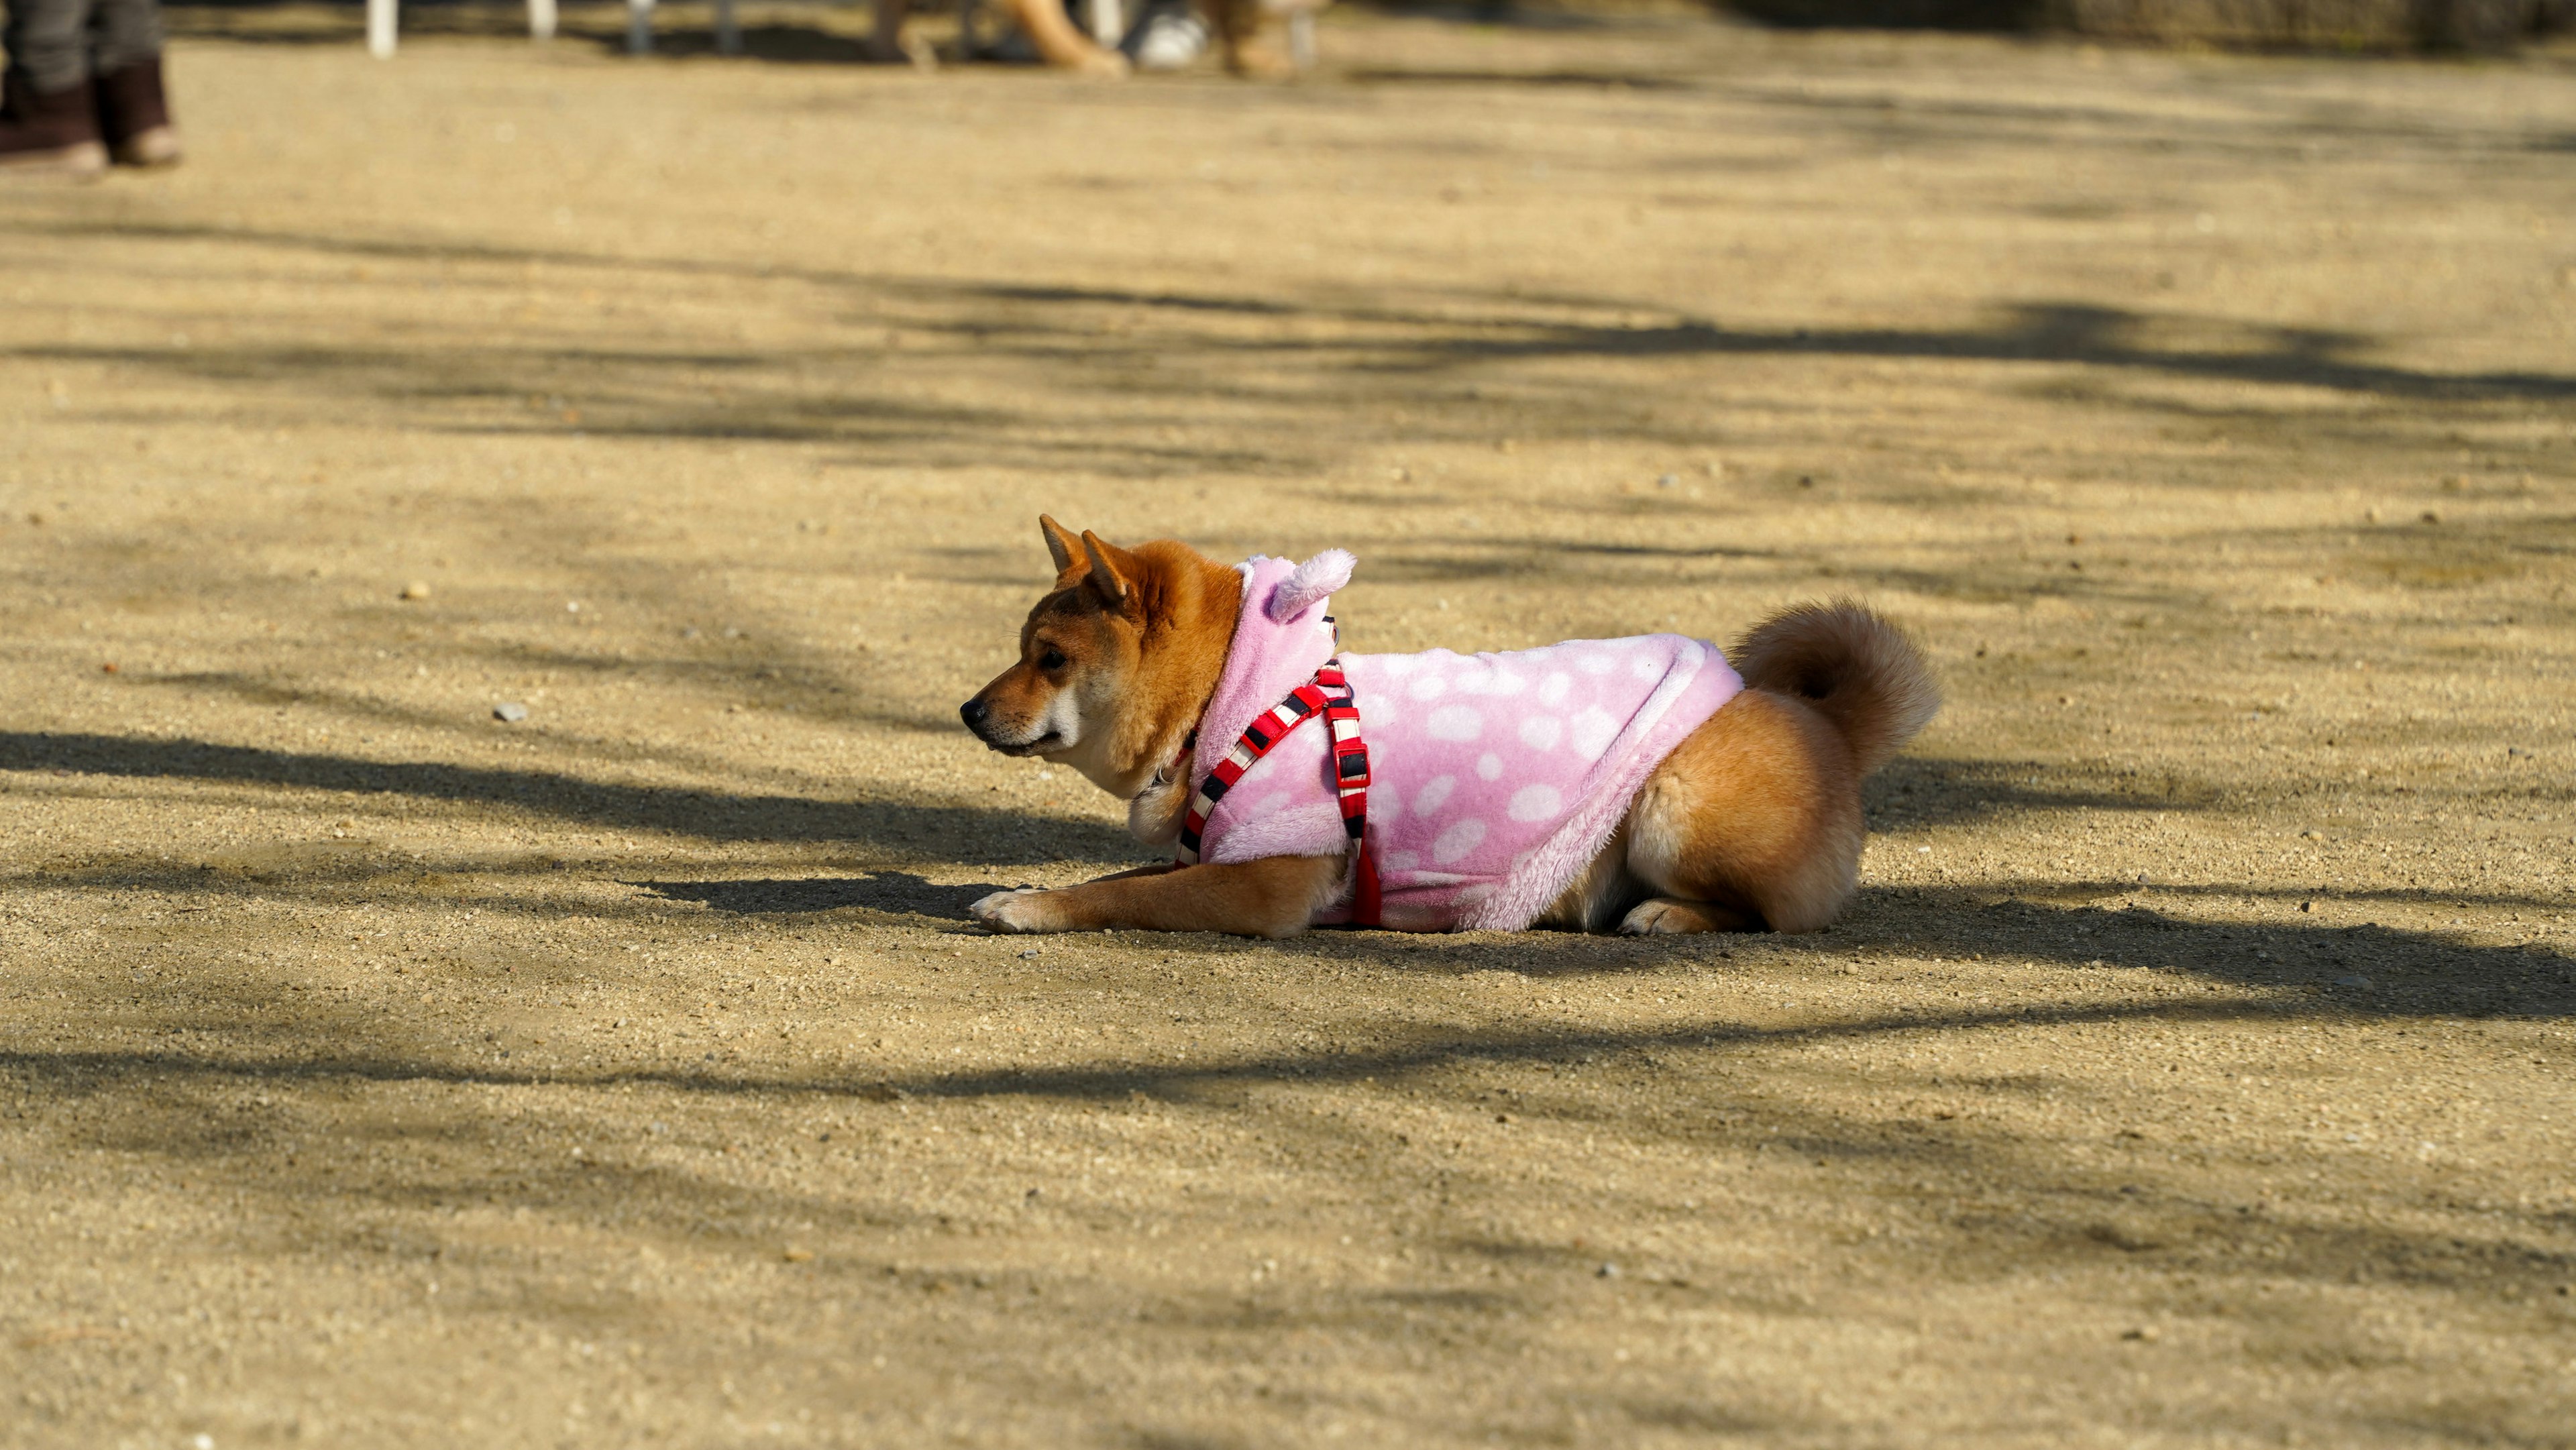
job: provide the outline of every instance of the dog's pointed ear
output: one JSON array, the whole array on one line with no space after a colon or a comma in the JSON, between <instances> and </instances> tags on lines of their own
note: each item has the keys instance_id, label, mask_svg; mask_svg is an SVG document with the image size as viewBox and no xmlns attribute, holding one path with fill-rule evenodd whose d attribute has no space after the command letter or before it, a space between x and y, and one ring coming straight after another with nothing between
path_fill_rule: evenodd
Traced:
<instances>
[{"instance_id":1,"label":"dog's pointed ear","mask_svg":"<svg viewBox=\"0 0 2576 1450\"><path fill-rule=\"evenodd\" d=\"M1075 568L1076 562L1084 556L1080 538L1050 517L1042 514L1039 521L1043 536L1059 576Z\"/></svg>"},{"instance_id":2,"label":"dog's pointed ear","mask_svg":"<svg viewBox=\"0 0 2576 1450\"><path fill-rule=\"evenodd\" d=\"M1135 579L1138 561L1132 556L1101 539L1093 531L1084 531L1078 539L1090 566L1086 581L1113 609L1125 610L1135 598Z\"/></svg>"}]
</instances>

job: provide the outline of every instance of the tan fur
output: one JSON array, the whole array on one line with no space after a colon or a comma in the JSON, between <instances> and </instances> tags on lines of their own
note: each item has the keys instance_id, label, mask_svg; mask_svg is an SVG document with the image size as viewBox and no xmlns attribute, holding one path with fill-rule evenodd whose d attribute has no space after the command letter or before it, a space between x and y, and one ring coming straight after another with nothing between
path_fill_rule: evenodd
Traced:
<instances>
[{"instance_id":1,"label":"tan fur","mask_svg":"<svg viewBox=\"0 0 2576 1450\"><path fill-rule=\"evenodd\" d=\"M1164 931L1207 931L1278 939L1302 933L1339 893L1344 864L1342 857L1274 857L1245 863L1158 867L1101 878L1073 887L1054 890L1023 889L982 898L972 909L985 923L1011 932L1053 932L1115 928Z\"/></svg>"},{"instance_id":2,"label":"tan fur","mask_svg":"<svg viewBox=\"0 0 2576 1450\"><path fill-rule=\"evenodd\" d=\"M1241 575L1173 541L1157 541L1124 550L1087 533L1077 537L1046 517L1041 528L1060 570L1055 588L1035 605L1022 628L1020 659L984 687L965 707L971 728L994 749L1069 765L1121 799L1133 800L1150 785L1155 771L1173 762L1217 683L1241 603ZM1049 667L1050 650L1062 655L1062 663Z\"/></svg>"},{"instance_id":3,"label":"tan fur","mask_svg":"<svg viewBox=\"0 0 2576 1450\"><path fill-rule=\"evenodd\" d=\"M1837 915L1855 887L1864 831L1853 752L1823 715L1798 700L1759 688L1741 692L1682 742L1649 778L1629 812L1625 869L1654 895L1625 916L1621 931L1677 931L1683 918L1657 908L1670 903L1698 903L1702 915L1794 933L1815 930Z\"/></svg>"},{"instance_id":4,"label":"tan fur","mask_svg":"<svg viewBox=\"0 0 2576 1450\"><path fill-rule=\"evenodd\" d=\"M1850 746L1860 778L1874 774L1932 719L1940 707L1939 690L1918 648L1884 618L1855 601L1844 599L1821 605L1802 605L1778 612L1746 633L1727 653L1746 685L1804 699L1839 729Z\"/></svg>"},{"instance_id":5,"label":"tan fur","mask_svg":"<svg viewBox=\"0 0 2576 1450\"><path fill-rule=\"evenodd\" d=\"M1938 710L1938 691L1918 650L1894 627L1856 602L1788 609L1756 626L1729 654L1749 686L1697 728L1648 778L1610 842L1540 922L1566 929L1654 934L1762 929L1804 933L1830 923L1853 894L1865 831L1859 786ZM1166 844L1178 833L1187 779L1178 756L1216 686L1241 604L1240 574L1170 540L1125 549L1040 519L1059 578L1022 628L1021 658L962 708L970 724L994 749L1069 763L1130 804L1130 831L1149 843ZM1061 890L1000 892L974 903L974 915L1000 930L1038 932L1115 928L1218 931L1279 938L1304 930L1341 892L1346 858L1338 857L1281 857L1239 864L1144 868ZM1044 748L1056 730L1070 742Z\"/></svg>"}]
</instances>

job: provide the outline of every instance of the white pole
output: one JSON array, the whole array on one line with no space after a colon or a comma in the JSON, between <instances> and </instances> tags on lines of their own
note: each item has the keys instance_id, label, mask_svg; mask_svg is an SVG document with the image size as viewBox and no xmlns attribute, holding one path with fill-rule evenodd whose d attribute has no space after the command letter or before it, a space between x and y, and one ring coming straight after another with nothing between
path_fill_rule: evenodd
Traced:
<instances>
[{"instance_id":1,"label":"white pole","mask_svg":"<svg viewBox=\"0 0 2576 1450\"><path fill-rule=\"evenodd\" d=\"M389 58L395 53L397 42L397 0L367 0L367 47L371 55L379 59Z\"/></svg>"},{"instance_id":2,"label":"white pole","mask_svg":"<svg viewBox=\"0 0 2576 1450\"><path fill-rule=\"evenodd\" d=\"M1116 49L1124 38L1124 27L1121 0L1088 0L1092 37L1104 49Z\"/></svg>"},{"instance_id":3,"label":"white pole","mask_svg":"<svg viewBox=\"0 0 2576 1450\"><path fill-rule=\"evenodd\" d=\"M542 41L554 39L557 31L557 0L528 0L529 28L532 39Z\"/></svg>"},{"instance_id":4,"label":"white pole","mask_svg":"<svg viewBox=\"0 0 2576 1450\"><path fill-rule=\"evenodd\" d=\"M731 56L741 54L743 49L740 29L736 17L734 0L717 0L716 11L717 46L720 54Z\"/></svg>"},{"instance_id":5,"label":"white pole","mask_svg":"<svg viewBox=\"0 0 2576 1450\"><path fill-rule=\"evenodd\" d=\"M654 0L628 0L629 18L627 48L630 54L643 55L652 51L651 18Z\"/></svg>"}]
</instances>

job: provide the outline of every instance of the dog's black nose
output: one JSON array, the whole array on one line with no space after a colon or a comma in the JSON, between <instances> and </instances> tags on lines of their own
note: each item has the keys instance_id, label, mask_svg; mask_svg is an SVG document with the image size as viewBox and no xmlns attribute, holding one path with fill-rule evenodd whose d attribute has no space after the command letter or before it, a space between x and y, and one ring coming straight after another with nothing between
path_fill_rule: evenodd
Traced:
<instances>
[{"instance_id":1,"label":"dog's black nose","mask_svg":"<svg viewBox=\"0 0 2576 1450\"><path fill-rule=\"evenodd\" d=\"M989 707L979 699L971 699L960 707L960 716L967 727L971 730L978 730L990 714Z\"/></svg>"}]
</instances>

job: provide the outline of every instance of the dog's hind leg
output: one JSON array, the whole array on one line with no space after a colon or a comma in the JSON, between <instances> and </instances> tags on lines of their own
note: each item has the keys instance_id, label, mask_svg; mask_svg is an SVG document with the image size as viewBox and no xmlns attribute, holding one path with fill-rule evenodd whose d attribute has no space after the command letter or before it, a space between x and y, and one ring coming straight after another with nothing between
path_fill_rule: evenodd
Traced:
<instances>
[{"instance_id":1,"label":"dog's hind leg","mask_svg":"<svg viewBox=\"0 0 2576 1450\"><path fill-rule=\"evenodd\" d=\"M1855 887L1864 827L1851 751L1833 725L1806 702L1767 690L1747 689L1731 700L1669 755L1641 789L1627 816L1625 870L1655 895L1627 912L1618 930L1638 934L1769 928L1785 932L1815 931L1837 915Z\"/></svg>"}]
</instances>

